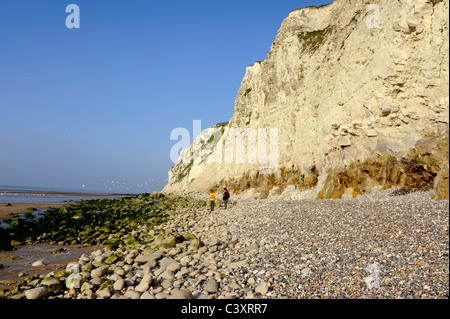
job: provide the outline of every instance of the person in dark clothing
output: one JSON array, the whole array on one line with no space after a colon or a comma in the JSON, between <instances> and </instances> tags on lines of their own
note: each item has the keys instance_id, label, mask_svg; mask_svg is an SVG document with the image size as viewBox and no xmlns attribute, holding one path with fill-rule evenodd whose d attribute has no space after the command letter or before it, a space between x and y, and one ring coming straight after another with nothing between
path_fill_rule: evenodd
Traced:
<instances>
[{"instance_id":1,"label":"person in dark clothing","mask_svg":"<svg viewBox=\"0 0 450 319\"><path fill-rule=\"evenodd\" d=\"M228 199L229 201L230 195L227 189L225 188L224 187L223 200L224 204L224 208L227 209Z\"/></svg>"}]
</instances>

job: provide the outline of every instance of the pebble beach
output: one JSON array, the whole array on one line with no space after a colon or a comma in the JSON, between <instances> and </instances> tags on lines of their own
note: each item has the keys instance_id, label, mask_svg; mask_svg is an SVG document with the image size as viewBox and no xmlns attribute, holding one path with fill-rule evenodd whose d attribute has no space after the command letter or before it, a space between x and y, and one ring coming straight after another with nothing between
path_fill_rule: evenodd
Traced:
<instances>
[{"instance_id":1,"label":"pebble beach","mask_svg":"<svg viewBox=\"0 0 450 319\"><path fill-rule=\"evenodd\" d=\"M188 233L194 235L195 239L178 243L171 247L149 245L122 246L114 250L99 249L89 254L84 254L75 262L61 269L44 275L21 278L14 290L2 294L3 298L50 299L54 298L75 299L315 299L447 299L449 291L448 200L432 200L431 191L419 192L396 196L393 189L370 194L366 194L353 199L336 199L316 200L312 191L306 191L295 200L266 199L262 200L239 200L225 209L217 207L213 213L204 206L193 211L181 210L172 215L169 221L150 230L138 227L135 232L147 231L162 241L167 233Z\"/></svg>"}]
</instances>

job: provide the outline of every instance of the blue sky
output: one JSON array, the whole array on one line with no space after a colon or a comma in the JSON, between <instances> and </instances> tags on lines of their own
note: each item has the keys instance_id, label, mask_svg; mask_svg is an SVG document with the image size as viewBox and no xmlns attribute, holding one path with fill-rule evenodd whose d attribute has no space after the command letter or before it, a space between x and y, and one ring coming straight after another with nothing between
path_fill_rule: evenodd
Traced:
<instances>
[{"instance_id":1,"label":"blue sky","mask_svg":"<svg viewBox=\"0 0 450 319\"><path fill-rule=\"evenodd\" d=\"M160 1L140 0L38 0L0 0L0 185L8 185L74 189L87 190L137 193L162 189L166 183L167 173L173 164L170 159L170 150L177 141L170 141L170 132L177 127L188 128L192 135L193 120L202 120L202 129L231 119L236 95L247 66L265 58L283 20L292 10L312 5L319 6L332 1L295 0ZM66 6L73 3L80 7L80 29L66 28Z\"/></svg>"}]
</instances>

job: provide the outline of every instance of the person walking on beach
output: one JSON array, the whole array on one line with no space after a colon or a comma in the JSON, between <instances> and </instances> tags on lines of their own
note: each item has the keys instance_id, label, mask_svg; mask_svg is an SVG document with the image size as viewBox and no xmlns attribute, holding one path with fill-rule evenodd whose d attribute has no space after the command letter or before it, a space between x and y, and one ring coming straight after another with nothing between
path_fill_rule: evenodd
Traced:
<instances>
[{"instance_id":1,"label":"person walking on beach","mask_svg":"<svg viewBox=\"0 0 450 319\"><path fill-rule=\"evenodd\" d=\"M227 189L225 188L224 187L223 199L224 205L224 209L227 209L227 204L230 197L230 195Z\"/></svg>"},{"instance_id":2,"label":"person walking on beach","mask_svg":"<svg viewBox=\"0 0 450 319\"><path fill-rule=\"evenodd\" d=\"M212 191L211 189L210 194L210 209L212 213L214 211L215 201L215 195L216 195L213 189Z\"/></svg>"}]
</instances>

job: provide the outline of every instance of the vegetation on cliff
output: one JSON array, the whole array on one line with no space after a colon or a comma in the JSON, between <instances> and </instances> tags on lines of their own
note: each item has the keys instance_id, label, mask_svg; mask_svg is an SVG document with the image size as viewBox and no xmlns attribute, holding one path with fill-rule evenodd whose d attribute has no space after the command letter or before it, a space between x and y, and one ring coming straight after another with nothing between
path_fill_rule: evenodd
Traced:
<instances>
[{"instance_id":1,"label":"vegetation on cliff","mask_svg":"<svg viewBox=\"0 0 450 319\"><path fill-rule=\"evenodd\" d=\"M240 194L252 188L261 194L260 198L263 199L268 197L270 191L274 189L274 195L280 194L288 185L294 185L296 189L308 189L316 186L318 181L318 170L314 167L308 172L303 172L293 165L290 167L281 167L276 173L268 174L262 174L258 171L254 174L247 172L242 176L228 179L222 181L218 184L214 185L214 189L219 189L225 185L234 194Z\"/></svg>"},{"instance_id":2,"label":"vegetation on cliff","mask_svg":"<svg viewBox=\"0 0 450 319\"><path fill-rule=\"evenodd\" d=\"M427 136L418 142L415 148L411 149L406 156L399 158L389 155L366 159L364 162L359 162L353 163L348 167L343 170L338 170L330 173L327 178L324 186L318 195L318 199L327 198L343 198L341 197L353 198L361 194L391 188L397 186L403 187L398 192L398 194L403 194L418 190L427 190L435 188L435 199L449 199L449 193L448 186L449 130L442 134L436 134Z\"/></svg>"}]
</instances>

